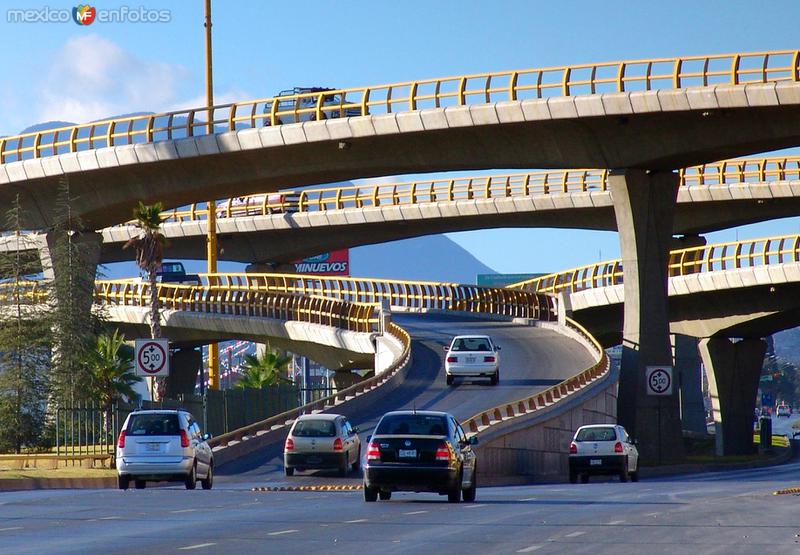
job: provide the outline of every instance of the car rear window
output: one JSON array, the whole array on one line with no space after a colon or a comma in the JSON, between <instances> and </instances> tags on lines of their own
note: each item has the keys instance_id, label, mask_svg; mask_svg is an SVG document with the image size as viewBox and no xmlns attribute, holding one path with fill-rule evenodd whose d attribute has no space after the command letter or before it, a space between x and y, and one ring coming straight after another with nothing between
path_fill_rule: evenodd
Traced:
<instances>
[{"instance_id":1,"label":"car rear window","mask_svg":"<svg viewBox=\"0 0 800 555\"><path fill-rule=\"evenodd\" d=\"M444 417L435 415L403 414L401 415L387 415L379 423L375 433L381 435L447 435L447 424Z\"/></svg>"},{"instance_id":2,"label":"car rear window","mask_svg":"<svg viewBox=\"0 0 800 555\"><path fill-rule=\"evenodd\" d=\"M303 437L335 437L336 433L335 422L328 420L302 420L297 422L292 433L294 436Z\"/></svg>"},{"instance_id":3,"label":"car rear window","mask_svg":"<svg viewBox=\"0 0 800 555\"><path fill-rule=\"evenodd\" d=\"M451 350L454 351L490 351L491 348L489 340L485 338L459 338L454 341Z\"/></svg>"},{"instance_id":4,"label":"car rear window","mask_svg":"<svg viewBox=\"0 0 800 555\"><path fill-rule=\"evenodd\" d=\"M615 429L612 427L604 427L602 428L591 428L581 429L576 436L576 441L613 441L617 439Z\"/></svg>"},{"instance_id":5,"label":"car rear window","mask_svg":"<svg viewBox=\"0 0 800 555\"><path fill-rule=\"evenodd\" d=\"M127 433L131 435L149 436L180 435L180 427L177 414L134 414L131 417L128 427Z\"/></svg>"}]
</instances>

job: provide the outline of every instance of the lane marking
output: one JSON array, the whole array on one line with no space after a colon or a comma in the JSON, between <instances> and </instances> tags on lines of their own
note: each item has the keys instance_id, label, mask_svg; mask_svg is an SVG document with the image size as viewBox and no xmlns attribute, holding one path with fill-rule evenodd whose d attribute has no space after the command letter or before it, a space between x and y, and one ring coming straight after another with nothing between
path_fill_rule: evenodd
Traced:
<instances>
[{"instance_id":1,"label":"lane marking","mask_svg":"<svg viewBox=\"0 0 800 555\"><path fill-rule=\"evenodd\" d=\"M170 511L170 513L176 514L183 513L194 512L198 510L199 509L192 508L188 508L190 509L174 510Z\"/></svg>"},{"instance_id":2,"label":"lane marking","mask_svg":"<svg viewBox=\"0 0 800 555\"><path fill-rule=\"evenodd\" d=\"M17 527L12 527L0 528L0 532L9 531L20 530L24 528L20 526L15 526Z\"/></svg>"},{"instance_id":3,"label":"lane marking","mask_svg":"<svg viewBox=\"0 0 800 555\"><path fill-rule=\"evenodd\" d=\"M414 511L402 513L405 515L414 515L426 513L429 512L426 510L421 510L417 511Z\"/></svg>"},{"instance_id":4,"label":"lane marking","mask_svg":"<svg viewBox=\"0 0 800 555\"><path fill-rule=\"evenodd\" d=\"M363 518L361 519L357 519L345 521L345 523L357 523L368 522L368 519Z\"/></svg>"},{"instance_id":5,"label":"lane marking","mask_svg":"<svg viewBox=\"0 0 800 555\"><path fill-rule=\"evenodd\" d=\"M524 502L529 501L533 501L537 500L537 497L532 497L528 498L520 499L520 501Z\"/></svg>"},{"instance_id":6,"label":"lane marking","mask_svg":"<svg viewBox=\"0 0 800 555\"><path fill-rule=\"evenodd\" d=\"M587 532L583 531L577 531L565 535L564 537L569 538L574 538L585 534Z\"/></svg>"},{"instance_id":7,"label":"lane marking","mask_svg":"<svg viewBox=\"0 0 800 555\"><path fill-rule=\"evenodd\" d=\"M199 544L188 546L186 546L178 548L180 550L189 550L200 549L216 545L216 543L202 543L204 544Z\"/></svg>"},{"instance_id":8,"label":"lane marking","mask_svg":"<svg viewBox=\"0 0 800 555\"><path fill-rule=\"evenodd\" d=\"M657 516L661 513L655 512L651 512L653 513L648 513L643 516L645 516L650 517Z\"/></svg>"},{"instance_id":9,"label":"lane marking","mask_svg":"<svg viewBox=\"0 0 800 555\"><path fill-rule=\"evenodd\" d=\"M275 536L294 533L298 532L300 530L295 529L291 529L289 530L285 530L268 533L267 535L271 536Z\"/></svg>"},{"instance_id":10,"label":"lane marking","mask_svg":"<svg viewBox=\"0 0 800 555\"><path fill-rule=\"evenodd\" d=\"M105 517L100 517L97 519L102 520L118 520L122 518L121 516L107 516Z\"/></svg>"},{"instance_id":11,"label":"lane marking","mask_svg":"<svg viewBox=\"0 0 800 555\"><path fill-rule=\"evenodd\" d=\"M609 525L617 525L625 523L625 520L615 520L607 523Z\"/></svg>"},{"instance_id":12,"label":"lane marking","mask_svg":"<svg viewBox=\"0 0 800 555\"><path fill-rule=\"evenodd\" d=\"M477 508L484 507L488 506L485 504L471 504L464 507L466 509Z\"/></svg>"},{"instance_id":13,"label":"lane marking","mask_svg":"<svg viewBox=\"0 0 800 555\"><path fill-rule=\"evenodd\" d=\"M531 546L518 550L517 549L517 553L527 553L535 551L540 549L544 546L540 545L531 545Z\"/></svg>"}]
</instances>

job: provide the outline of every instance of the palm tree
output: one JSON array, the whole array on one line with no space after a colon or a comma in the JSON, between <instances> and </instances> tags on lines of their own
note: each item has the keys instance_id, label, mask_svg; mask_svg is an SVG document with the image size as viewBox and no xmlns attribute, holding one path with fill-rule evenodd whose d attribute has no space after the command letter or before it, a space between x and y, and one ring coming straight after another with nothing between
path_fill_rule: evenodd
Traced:
<instances>
[{"instance_id":1,"label":"palm tree","mask_svg":"<svg viewBox=\"0 0 800 555\"><path fill-rule=\"evenodd\" d=\"M243 374L237 383L235 387L242 389L247 388L261 389L265 387L277 385L281 383L290 383L289 379L281 375L281 371L284 371L291 359L290 357L281 356L277 351L268 351L261 357L253 355L246 355L243 365L244 369Z\"/></svg>"},{"instance_id":2,"label":"palm tree","mask_svg":"<svg viewBox=\"0 0 800 555\"><path fill-rule=\"evenodd\" d=\"M106 429L110 432L111 414L114 403L124 397L130 400L136 397L136 393L133 388L133 384L143 381L141 377L136 375L133 370L133 349L124 343L125 337L115 329L112 335L103 334L98 336L90 357L90 371L91 389L102 405L106 414Z\"/></svg>"},{"instance_id":3,"label":"palm tree","mask_svg":"<svg viewBox=\"0 0 800 555\"><path fill-rule=\"evenodd\" d=\"M160 315L157 288L157 272L162 262L165 238L161 231L162 218L161 213L163 209L160 202L150 205L145 205L139 200L139 205L133 212L135 224L141 231L140 236L132 238L124 244L123 249L131 247L135 248L137 265L147 274L150 287L150 320L151 338L161 338Z\"/></svg>"}]
</instances>

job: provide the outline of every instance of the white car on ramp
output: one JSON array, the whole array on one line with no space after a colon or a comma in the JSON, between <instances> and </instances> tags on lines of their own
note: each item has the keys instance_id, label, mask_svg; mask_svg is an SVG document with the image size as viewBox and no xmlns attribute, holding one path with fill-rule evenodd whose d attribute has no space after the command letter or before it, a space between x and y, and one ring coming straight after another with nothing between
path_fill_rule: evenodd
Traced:
<instances>
[{"instance_id":1,"label":"white car on ramp","mask_svg":"<svg viewBox=\"0 0 800 555\"><path fill-rule=\"evenodd\" d=\"M489 378L492 385L497 385L499 381L500 358L499 353L500 347L495 344L488 335L461 335L453 338L449 347L445 346L445 365L446 381L448 385L453 385L455 377L464 378L485 377Z\"/></svg>"}]
</instances>

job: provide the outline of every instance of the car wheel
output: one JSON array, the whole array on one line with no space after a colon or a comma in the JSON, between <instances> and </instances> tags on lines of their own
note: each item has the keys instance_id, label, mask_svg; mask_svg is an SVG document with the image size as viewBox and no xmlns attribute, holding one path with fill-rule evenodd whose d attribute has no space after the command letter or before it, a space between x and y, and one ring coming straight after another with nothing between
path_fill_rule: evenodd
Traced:
<instances>
[{"instance_id":1,"label":"car wheel","mask_svg":"<svg viewBox=\"0 0 800 555\"><path fill-rule=\"evenodd\" d=\"M578 479L578 474L574 471L570 471L569 474L569 482L572 484L576 484Z\"/></svg>"},{"instance_id":2,"label":"car wheel","mask_svg":"<svg viewBox=\"0 0 800 555\"><path fill-rule=\"evenodd\" d=\"M476 498L477 478L477 467L473 471L472 483L470 487L462 491L463 502L474 502Z\"/></svg>"},{"instance_id":3,"label":"car wheel","mask_svg":"<svg viewBox=\"0 0 800 555\"><path fill-rule=\"evenodd\" d=\"M623 462L623 467L619 473L619 476L620 482L627 482L629 478L629 473L627 457Z\"/></svg>"},{"instance_id":4,"label":"car wheel","mask_svg":"<svg viewBox=\"0 0 800 555\"><path fill-rule=\"evenodd\" d=\"M213 485L213 464L209 464L208 470L206 478L201 481L201 485L203 490L208 490L212 489Z\"/></svg>"},{"instance_id":5,"label":"car wheel","mask_svg":"<svg viewBox=\"0 0 800 555\"><path fill-rule=\"evenodd\" d=\"M352 470L355 472L359 471L361 466L361 451L360 446L359 448L356 459L352 464Z\"/></svg>"},{"instance_id":6,"label":"car wheel","mask_svg":"<svg viewBox=\"0 0 800 555\"><path fill-rule=\"evenodd\" d=\"M453 490L448 491L448 503L459 503L461 500L461 493L462 495L461 485L463 478L463 470L459 473L459 477L456 485Z\"/></svg>"},{"instance_id":7,"label":"car wheel","mask_svg":"<svg viewBox=\"0 0 800 555\"><path fill-rule=\"evenodd\" d=\"M339 463L338 470L338 475L341 477L345 477L347 474L348 463L347 460L347 455L348 454L344 453Z\"/></svg>"},{"instance_id":8,"label":"car wheel","mask_svg":"<svg viewBox=\"0 0 800 555\"><path fill-rule=\"evenodd\" d=\"M363 489L364 497L365 502L373 502L377 501L378 495L378 491L374 488L369 487L364 485Z\"/></svg>"},{"instance_id":9,"label":"car wheel","mask_svg":"<svg viewBox=\"0 0 800 555\"><path fill-rule=\"evenodd\" d=\"M293 476L294 474L295 468L293 467L286 466L284 470L285 470L285 475L288 476Z\"/></svg>"},{"instance_id":10,"label":"car wheel","mask_svg":"<svg viewBox=\"0 0 800 555\"><path fill-rule=\"evenodd\" d=\"M388 501L391 499L392 493L393 492L389 491L382 490L380 491L379 492L379 497L381 501Z\"/></svg>"},{"instance_id":11,"label":"car wheel","mask_svg":"<svg viewBox=\"0 0 800 555\"><path fill-rule=\"evenodd\" d=\"M499 368L491 378L491 385L497 385L499 382Z\"/></svg>"},{"instance_id":12,"label":"car wheel","mask_svg":"<svg viewBox=\"0 0 800 555\"><path fill-rule=\"evenodd\" d=\"M632 482L638 482L639 480L639 478L638 467L637 470L633 472L630 473L630 478Z\"/></svg>"},{"instance_id":13,"label":"car wheel","mask_svg":"<svg viewBox=\"0 0 800 555\"><path fill-rule=\"evenodd\" d=\"M135 488L138 489L145 489L146 485L146 481L144 480L135 480Z\"/></svg>"},{"instance_id":14,"label":"car wheel","mask_svg":"<svg viewBox=\"0 0 800 555\"><path fill-rule=\"evenodd\" d=\"M185 479L185 488L188 490L194 490L196 487L197 476L196 475L196 464L194 464Z\"/></svg>"},{"instance_id":15,"label":"car wheel","mask_svg":"<svg viewBox=\"0 0 800 555\"><path fill-rule=\"evenodd\" d=\"M447 385L453 385L454 381L454 377L451 375L447 375L446 377L446 381Z\"/></svg>"},{"instance_id":16,"label":"car wheel","mask_svg":"<svg viewBox=\"0 0 800 555\"><path fill-rule=\"evenodd\" d=\"M589 474L587 473L585 473L580 476L581 483L585 484L589 482Z\"/></svg>"},{"instance_id":17,"label":"car wheel","mask_svg":"<svg viewBox=\"0 0 800 555\"><path fill-rule=\"evenodd\" d=\"M127 490L129 487L129 478L126 476L118 476L118 488L122 490Z\"/></svg>"}]
</instances>

